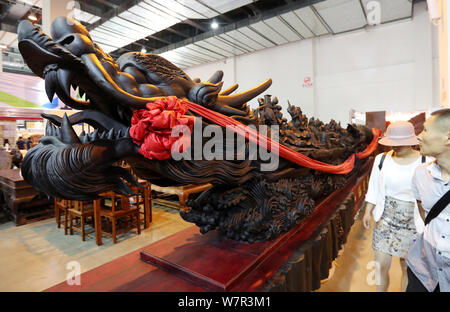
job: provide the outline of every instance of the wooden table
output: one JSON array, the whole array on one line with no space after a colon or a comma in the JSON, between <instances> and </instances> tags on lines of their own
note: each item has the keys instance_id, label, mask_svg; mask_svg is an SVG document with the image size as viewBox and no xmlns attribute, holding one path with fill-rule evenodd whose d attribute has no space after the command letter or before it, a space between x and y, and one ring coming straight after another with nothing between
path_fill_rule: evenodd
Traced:
<instances>
[{"instance_id":1,"label":"wooden table","mask_svg":"<svg viewBox=\"0 0 450 312\"><path fill-rule=\"evenodd\" d=\"M3 194L3 198L13 217L16 225L22 225L27 223L27 217L38 217L33 220L40 219L49 217L54 212L51 208L52 200L48 198L43 194L34 189L31 185L26 182L21 175L20 169L5 169L0 171L0 190ZM49 208L29 213L25 213L21 210L28 208L36 207L38 206L46 206Z\"/></svg>"},{"instance_id":2,"label":"wooden table","mask_svg":"<svg viewBox=\"0 0 450 312\"><path fill-rule=\"evenodd\" d=\"M179 199L179 203L178 204L168 200L161 198L157 198L153 199L153 202L173 208L183 210L187 210L186 202L190 194L202 192L207 190L213 187L213 185L208 183L206 184L202 184L198 185L192 184L179 186L175 186L163 187L153 184L151 186L151 190L162 193L172 195L177 195Z\"/></svg>"}]
</instances>

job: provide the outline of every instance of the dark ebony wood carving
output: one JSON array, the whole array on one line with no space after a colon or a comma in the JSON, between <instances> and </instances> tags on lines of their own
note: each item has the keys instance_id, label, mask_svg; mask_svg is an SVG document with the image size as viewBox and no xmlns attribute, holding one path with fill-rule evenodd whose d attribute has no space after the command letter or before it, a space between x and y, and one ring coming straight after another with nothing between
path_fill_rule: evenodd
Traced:
<instances>
[{"instance_id":1,"label":"dark ebony wood carving","mask_svg":"<svg viewBox=\"0 0 450 312\"><path fill-rule=\"evenodd\" d=\"M122 194L132 194L128 184L138 183L129 172L112 164L120 160L127 161L139 177L160 185L213 183L214 187L189 201L190 211L180 213L184 219L198 225L202 233L217 229L228 237L249 242L271 239L288 230L300 222L314 210L314 199L325 196L341 186L346 180L346 176L326 174L298 166L285 159L280 159L278 166L272 171L261 171L260 166L266 161L258 157L252 160L249 156L249 142L244 143L244 160L150 160L138 153L139 148L128 135L133 112L160 97L176 96L201 105L249 125L264 125L277 126L280 143L311 158L332 164L339 164L352 154L363 150L372 139L371 129L349 125L345 130L333 120L327 124L313 118L307 118L298 107L289 105L290 123L283 116L277 98L267 95L259 99L259 107L252 112L246 103L271 87L270 79L250 90L235 94L236 84L221 92L223 72L218 71L206 82L191 78L180 69L160 56L135 52L124 54L116 61L93 42L87 30L79 23L60 17L52 23L51 38L27 21L19 23L19 48L26 62L33 72L45 80L46 93L51 100L56 93L65 104L82 111L69 117L43 116L48 120L45 137L25 157L22 168L22 176L37 189L50 195L62 198L84 200L98 197L101 192L112 190ZM75 134L72 125L81 122L88 123L97 130L92 133ZM70 85L86 95L86 101L74 99L70 96ZM233 145L233 153L238 154L238 147ZM203 120L202 131L209 121ZM202 147L209 138L202 138ZM360 160L353 170L358 170ZM195 136L195 131L192 135L195 145Z\"/></svg>"}]
</instances>

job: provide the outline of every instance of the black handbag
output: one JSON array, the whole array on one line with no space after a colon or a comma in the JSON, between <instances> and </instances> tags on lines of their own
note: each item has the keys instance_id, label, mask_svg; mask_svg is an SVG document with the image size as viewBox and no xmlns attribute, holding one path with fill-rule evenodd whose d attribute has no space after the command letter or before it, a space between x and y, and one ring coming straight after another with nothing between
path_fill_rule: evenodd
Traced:
<instances>
[{"instance_id":1,"label":"black handbag","mask_svg":"<svg viewBox=\"0 0 450 312\"><path fill-rule=\"evenodd\" d=\"M450 202L450 190L449 190L436 202L427 215L425 219L425 225L426 225L432 220L439 215L442 210L446 208L446 207Z\"/></svg>"}]
</instances>

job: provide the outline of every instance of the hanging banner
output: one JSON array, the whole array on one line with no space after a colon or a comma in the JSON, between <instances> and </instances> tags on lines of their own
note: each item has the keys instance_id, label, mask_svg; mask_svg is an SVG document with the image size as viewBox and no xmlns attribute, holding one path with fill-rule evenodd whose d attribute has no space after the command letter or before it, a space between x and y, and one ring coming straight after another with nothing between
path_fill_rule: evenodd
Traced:
<instances>
[{"instance_id":1,"label":"hanging banner","mask_svg":"<svg viewBox=\"0 0 450 312\"><path fill-rule=\"evenodd\" d=\"M66 105L59 100L56 95L51 103L49 100L45 91L45 81L39 77L5 72L0 72L0 106L4 108L6 107L25 108L54 109L67 109Z\"/></svg>"}]
</instances>

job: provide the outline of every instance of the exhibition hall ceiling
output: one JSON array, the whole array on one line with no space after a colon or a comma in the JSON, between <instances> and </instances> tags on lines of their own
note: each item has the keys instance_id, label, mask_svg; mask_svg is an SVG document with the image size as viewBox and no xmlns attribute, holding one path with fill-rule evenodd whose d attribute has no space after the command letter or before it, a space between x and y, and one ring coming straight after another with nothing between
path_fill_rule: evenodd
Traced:
<instances>
[{"instance_id":1,"label":"exhibition hall ceiling","mask_svg":"<svg viewBox=\"0 0 450 312\"><path fill-rule=\"evenodd\" d=\"M128 51L142 51L160 54L180 67L185 68L226 58L317 36L338 34L368 27L375 11L374 3L379 4L379 20L374 22L383 24L412 17L414 0L302 0L159 0L86 0L76 2L74 16L88 28L93 39L107 52L116 57ZM18 22L31 14L35 14L39 17L42 10L42 0L0 0L1 11L0 18L1 25L0 42L3 46L12 47L17 46L17 36L16 31ZM216 29L210 26L216 22Z\"/></svg>"}]
</instances>

